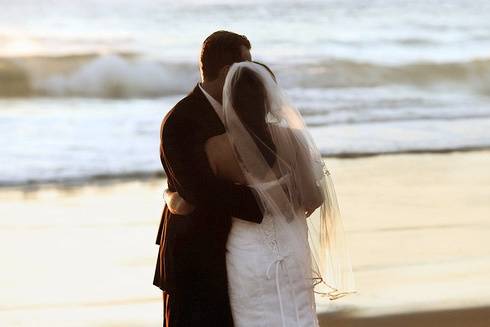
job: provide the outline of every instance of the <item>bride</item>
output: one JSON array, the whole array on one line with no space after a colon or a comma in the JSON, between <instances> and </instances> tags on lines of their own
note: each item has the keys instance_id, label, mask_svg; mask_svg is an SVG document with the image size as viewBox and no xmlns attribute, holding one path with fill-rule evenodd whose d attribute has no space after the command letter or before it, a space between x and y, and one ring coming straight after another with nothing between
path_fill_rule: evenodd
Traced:
<instances>
[{"instance_id":1,"label":"bride","mask_svg":"<svg viewBox=\"0 0 490 327\"><path fill-rule=\"evenodd\" d=\"M322 294L332 300L355 291L350 262L344 243L342 225L332 180L319 152L306 128L300 113L290 103L277 84L271 71L264 65L252 62L242 62L231 65L223 89L223 113L222 120L227 133L211 137L206 144L206 153L213 172L218 176L252 188L265 216L260 225L232 217L232 225L227 244L226 260L231 306L235 326L318 326L314 293ZM192 205L168 193L166 199L171 211L181 211L192 210Z\"/></svg>"}]
</instances>

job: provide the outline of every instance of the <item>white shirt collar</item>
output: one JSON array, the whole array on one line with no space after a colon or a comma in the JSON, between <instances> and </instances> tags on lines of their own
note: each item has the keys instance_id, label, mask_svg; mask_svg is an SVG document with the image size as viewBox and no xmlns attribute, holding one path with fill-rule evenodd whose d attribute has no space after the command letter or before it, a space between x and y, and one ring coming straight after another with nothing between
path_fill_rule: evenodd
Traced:
<instances>
[{"instance_id":1,"label":"white shirt collar","mask_svg":"<svg viewBox=\"0 0 490 327\"><path fill-rule=\"evenodd\" d=\"M205 91L203 87L202 88L201 83L198 83L198 85L201 90L208 100L212 106L222 122L224 121L223 113L223 109L221 104Z\"/></svg>"}]
</instances>

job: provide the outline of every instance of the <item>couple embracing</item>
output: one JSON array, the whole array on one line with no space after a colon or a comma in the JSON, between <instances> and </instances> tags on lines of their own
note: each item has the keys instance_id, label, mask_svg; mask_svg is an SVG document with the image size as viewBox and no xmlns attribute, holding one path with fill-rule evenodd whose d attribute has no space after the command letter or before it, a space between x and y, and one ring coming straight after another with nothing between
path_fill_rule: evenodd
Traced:
<instances>
[{"instance_id":1,"label":"couple embracing","mask_svg":"<svg viewBox=\"0 0 490 327\"><path fill-rule=\"evenodd\" d=\"M202 81L164 117L161 127L160 158L168 179L168 188L165 192L165 204L156 242L160 246L153 284L163 290L164 326L175 327L282 326L318 326L314 293L320 293L334 299L354 291L352 271L344 243L342 225L331 177L299 113L283 93L272 71L263 64L252 61L250 41L244 36L226 31L218 31L206 38L201 49L200 64Z\"/></svg>"}]
</instances>

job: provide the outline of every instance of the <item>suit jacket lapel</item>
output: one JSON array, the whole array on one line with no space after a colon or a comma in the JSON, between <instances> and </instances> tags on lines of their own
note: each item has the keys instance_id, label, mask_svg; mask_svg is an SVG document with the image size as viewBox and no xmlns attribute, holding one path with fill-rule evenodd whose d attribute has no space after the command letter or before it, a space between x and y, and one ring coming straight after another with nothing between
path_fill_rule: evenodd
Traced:
<instances>
[{"instance_id":1,"label":"suit jacket lapel","mask_svg":"<svg viewBox=\"0 0 490 327\"><path fill-rule=\"evenodd\" d=\"M196 117L195 118L199 120L203 123L203 127L211 134L216 135L225 133L225 129L223 124L221 120L213 107L206 97L197 84L193 90L190 94L198 108L195 113Z\"/></svg>"}]
</instances>

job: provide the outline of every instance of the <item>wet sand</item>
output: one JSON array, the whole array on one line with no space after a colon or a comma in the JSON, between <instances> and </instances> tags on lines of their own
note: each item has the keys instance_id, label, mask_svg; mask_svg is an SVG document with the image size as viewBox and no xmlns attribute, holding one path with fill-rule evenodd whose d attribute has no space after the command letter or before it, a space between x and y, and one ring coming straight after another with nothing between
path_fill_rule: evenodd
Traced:
<instances>
[{"instance_id":1,"label":"wet sand","mask_svg":"<svg viewBox=\"0 0 490 327\"><path fill-rule=\"evenodd\" d=\"M327 159L327 164L334 178L350 246L359 294L330 303L317 305L323 326L486 326L490 315L490 151L477 151L461 153L389 155L351 159ZM48 186L35 189L19 188L0 189L0 263L0 323L5 326L160 326L162 312L161 293L152 283L158 247L155 242L162 204L162 190L165 184L163 178L66 187Z\"/></svg>"}]
</instances>

